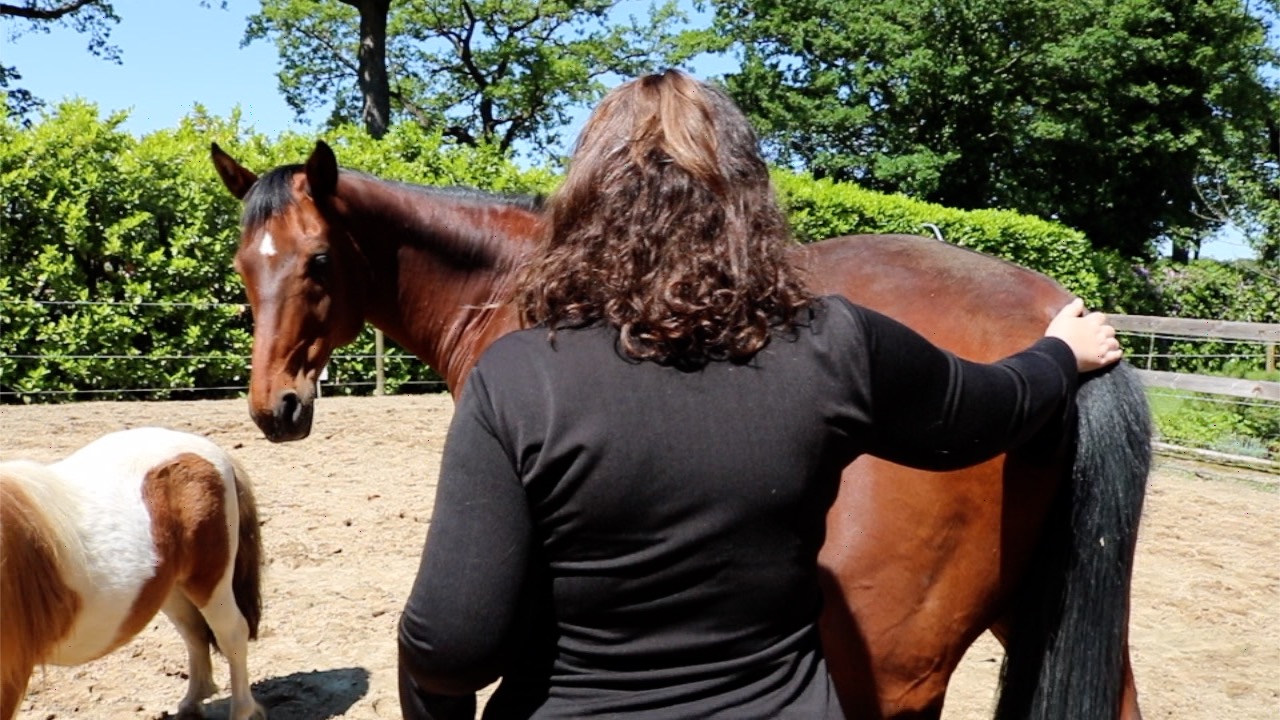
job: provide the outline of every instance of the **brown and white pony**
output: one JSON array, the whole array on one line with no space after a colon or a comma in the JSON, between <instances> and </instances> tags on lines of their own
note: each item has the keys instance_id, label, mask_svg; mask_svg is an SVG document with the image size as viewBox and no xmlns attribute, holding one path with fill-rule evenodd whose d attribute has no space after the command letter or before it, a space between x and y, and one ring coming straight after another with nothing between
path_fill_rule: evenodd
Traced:
<instances>
[{"instance_id":1,"label":"brown and white pony","mask_svg":"<svg viewBox=\"0 0 1280 720\"><path fill-rule=\"evenodd\" d=\"M36 665L79 665L103 656L128 643L161 610L171 619L186 644L190 668L188 689L179 706L179 717L201 717L201 702L215 692L209 648L211 644L227 657L230 667L230 720L264 719L266 714L251 694L246 661L248 640L256 638L261 608L260 585L261 545L255 501L246 474L226 452L204 437L158 428L140 428L108 434L52 465L22 460L0 462L0 673L0 720L13 719Z\"/></svg>"}]
</instances>

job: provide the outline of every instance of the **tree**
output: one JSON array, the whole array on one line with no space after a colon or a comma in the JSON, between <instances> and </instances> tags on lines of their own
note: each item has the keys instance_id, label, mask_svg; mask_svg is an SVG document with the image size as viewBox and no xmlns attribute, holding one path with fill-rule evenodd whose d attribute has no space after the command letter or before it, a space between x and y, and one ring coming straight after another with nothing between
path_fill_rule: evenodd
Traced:
<instances>
[{"instance_id":1,"label":"tree","mask_svg":"<svg viewBox=\"0 0 1280 720\"><path fill-rule=\"evenodd\" d=\"M1203 188L1229 181L1222 158L1233 158L1264 135L1276 89L1261 73L1277 59L1266 43L1266 25L1239 0L1215 3L1187 0L877 0L853 4L837 0L779 3L768 0L714 0L717 33L736 40L742 68L725 79L729 90L758 124L776 161L817 174L961 208L1004 207L1061 221L1086 233L1096 246L1113 248L1131 256L1150 256L1156 239L1174 239L1181 254L1220 223L1206 208Z\"/></svg>"},{"instance_id":2,"label":"tree","mask_svg":"<svg viewBox=\"0 0 1280 720\"><path fill-rule=\"evenodd\" d=\"M1266 266L1280 271L1280 102L1277 102L1267 121L1265 134L1238 134L1232 137L1233 146L1239 149L1230 156L1209 158L1206 162L1216 170L1206 174L1206 179L1199 187L1209 217L1225 229L1226 234L1242 238L1254 249L1260 262Z\"/></svg>"},{"instance_id":3,"label":"tree","mask_svg":"<svg viewBox=\"0 0 1280 720\"><path fill-rule=\"evenodd\" d=\"M111 62L119 62L119 49L109 43L111 25L119 21L110 2L103 0L26 0L17 4L0 3L0 17L12 18L20 22L18 27L10 32L10 39L27 31L48 32L50 25L68 24L78 32L88 33L88 52ZM16 85L22 77L16 66L0 65L0 90L5 96L5 115L15 117L25 117L43 105L42 101L26 89Z\"/></svg>"},{"instance_id":4,"label":"tree","mask_svg":"<svg viewBox=\"0 0 1280 720\"><path fill-rule=\"evenodd\" d=\"M645 21L614 22L614 0L351 0L264 0L261 11L250 18L244 43L267 39L274 41L283 63L277 77L285 99L300 117L321 108L331 108L331 124L360 119L375 137L386 128L385 109L432 129L439 129L461 145L493 143L505 151L521 140L535 153L557 143L571 109L602 95L604 78L612 74L628 77L662 65L676 65L699 52L706 33L674 29L685 20L673 0L651 9ZM385 56L385 86L379 78L380 55Z\"/></svg>"}]
</instances>

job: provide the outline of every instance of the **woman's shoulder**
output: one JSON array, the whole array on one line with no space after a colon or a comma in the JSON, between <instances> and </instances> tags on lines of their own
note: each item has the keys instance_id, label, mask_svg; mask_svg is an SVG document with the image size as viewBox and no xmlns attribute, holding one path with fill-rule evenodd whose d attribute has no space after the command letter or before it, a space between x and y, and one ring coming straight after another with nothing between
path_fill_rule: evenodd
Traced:
<instances>
[{"instance_id":1,"label":"woman's shoulder","mask_svg":"<svg viewBox=\"0 0 1280 720\"><path fill-rule=\"evenodd\" d=\"M870 311L840 295L824 295L816 298L808 310L809 322L804 324L810 325L815 333L834 332L841 332L855 326L861 326L865 321L866 314Z\"/></svg>"},{"instance_id":2,"label":"woman's shoulder","mask_svg":"<svg viewBox=\"0 0 1280 720\"><path fill-rule=\"evenodd\" d=\"M514 378L523 382L532 381L540 375L574 373L574 368L588 368L599 363L604 356L613 354L616 340L616 333L607 328L595 326L576 328L559 329L553 334L543 325L510 332L494 341L481 355L475 367L489 379Z\"/></svg>"}]
</instances>

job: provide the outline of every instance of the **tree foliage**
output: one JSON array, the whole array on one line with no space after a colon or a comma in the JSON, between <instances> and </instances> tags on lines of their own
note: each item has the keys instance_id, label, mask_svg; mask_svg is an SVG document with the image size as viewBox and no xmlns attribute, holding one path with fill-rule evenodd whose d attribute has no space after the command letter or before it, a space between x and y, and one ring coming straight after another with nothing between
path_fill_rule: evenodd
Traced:
<instances>
[{"instance_id":1,"label":"tree foliage","mask_svg":"<svg viewBox=\"0 0 1280 720\"><path fill-rule=\"evenodd\" d=\"M1276 89L1262 74L1276 59L1266 40L1266 24L1241 0L1075 0L871 0L859 3L824 0L785 4L766 0L714 0L718 33L736 40L742 68L726 78L727 87L760 127L773 157L786 165L959 208L1003 207L1054 219L1085 232L1094 244L1134 256L1151 255L1156 239L1173 239L1183 251L1221 223L1205 190L1235 183L1266 140Z\"/></svg>"},{"instance_id":2,"label":"tree foliage","mask_svg":"<svg viewBox=\"0 0 1280 720\"><path fill-rule=\"evenodd\" d=\"M629 77L663 65L678 64L699 51L706 33L677 31L684 18L673 0L652 8L644 19L617 17L615 0L401 0L391 3L386 21L385 58L391 116L412 120L467 146L490 142L504 151L523 141L534 153L558 142L560 129L569 123L570 111L601 96L605 79L611 75ZM367 37L367 15L379 12L378 2L351 0L264 0L261 11L251 17L244 41L272 40L283 63L277 77L285 99L300 117L328 107L331 124L356 121L375 98L362 86L361 47L378 42Z\"/></svg>"}]
</instances>

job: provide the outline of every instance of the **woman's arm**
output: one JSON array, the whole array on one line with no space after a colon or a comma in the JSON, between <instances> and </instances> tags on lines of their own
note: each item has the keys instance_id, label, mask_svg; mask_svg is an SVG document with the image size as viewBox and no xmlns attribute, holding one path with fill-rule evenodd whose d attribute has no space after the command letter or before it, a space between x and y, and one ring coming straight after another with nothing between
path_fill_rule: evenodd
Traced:
<instances>
[{"instance_id":1,"label":"woman's arm","mask_svg":"<svg viewBox=\"0 0 1280 720\"><path fill-rule=\"evenodd\" d=\"M457 696L474 692L499 678L516 629L517 611L530 550L532 524L522 484L495 433L483 379L473 372L461 397L446 440L434 510L419 570L399 625L399 660L402 694Z\"/></svg>"},{"instance_id":2,"label":"woman's arm","mask_svg":"<svg viewBox=\"0 0 1280 720\"><path fill-rule=\"evenodd\" d=\"M941 349L901 323L872 311L860 309L866 343L865 394L871 404L868 453L908 466L936 470L956 469L984 461L1025 441L1052 419L1064 419L1077 386L1077 359L1072 347L1059 338L1042 338L1026 350L991 364L969 362Z\"/></svg>"}]
</instances>

